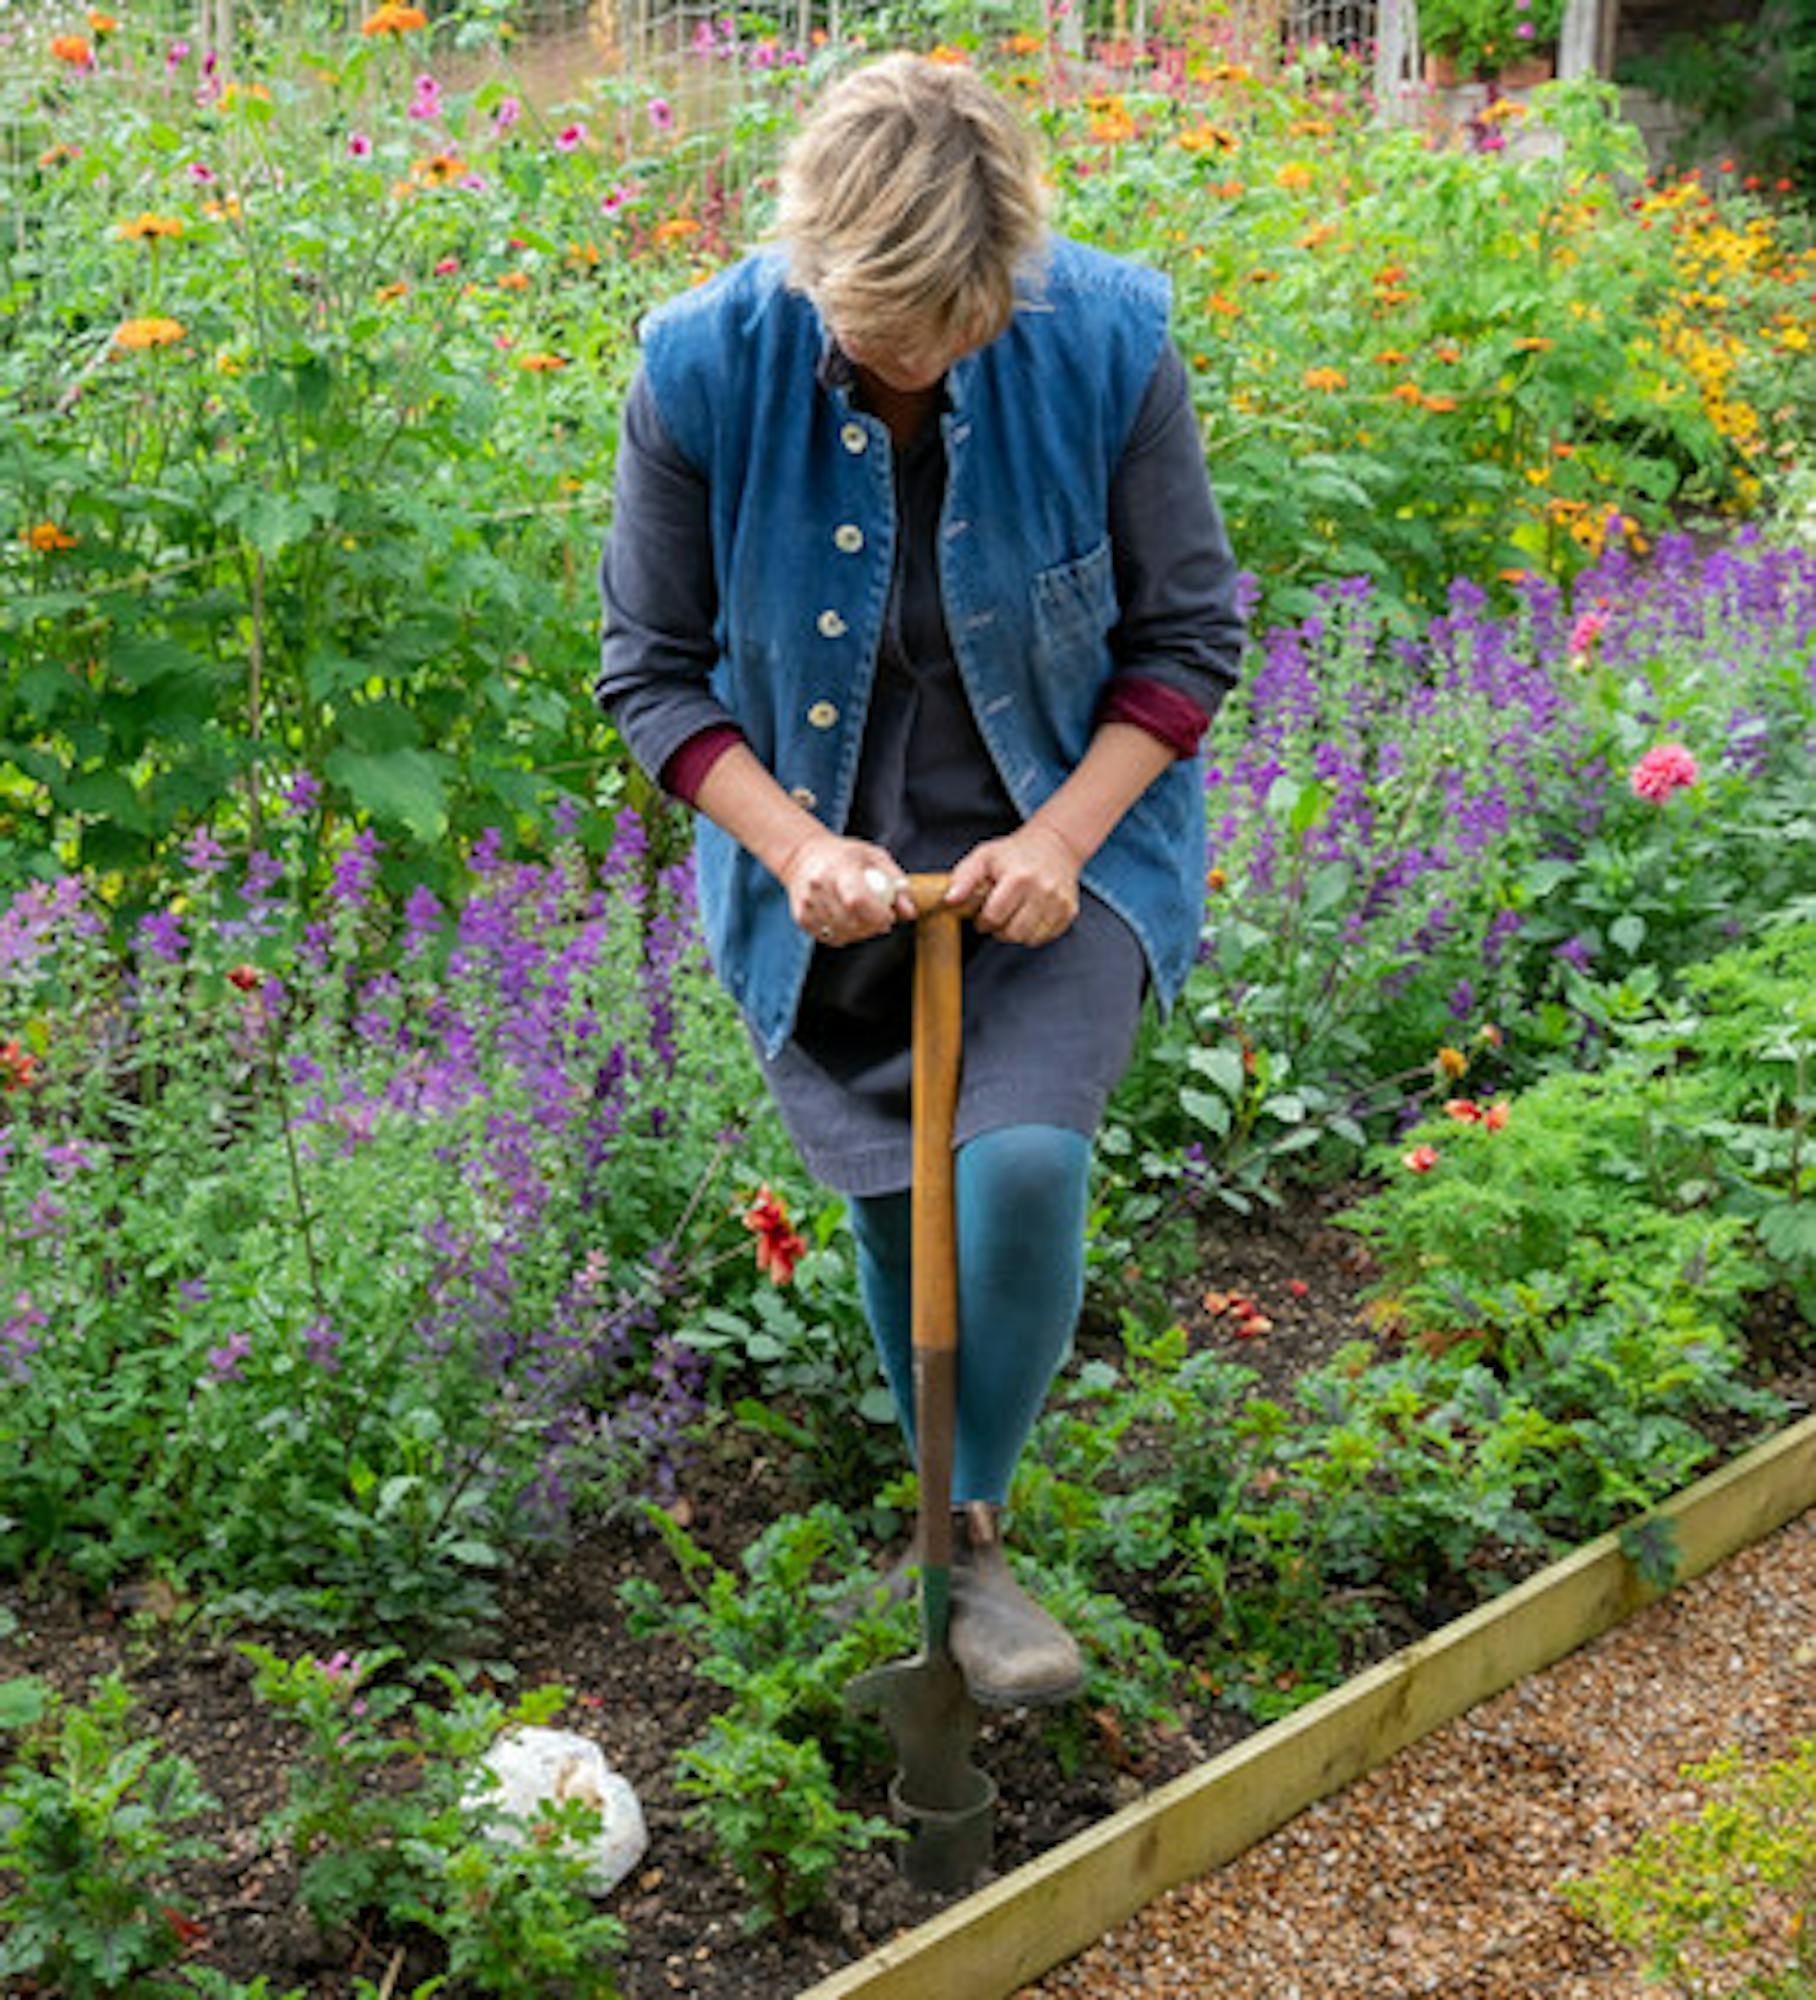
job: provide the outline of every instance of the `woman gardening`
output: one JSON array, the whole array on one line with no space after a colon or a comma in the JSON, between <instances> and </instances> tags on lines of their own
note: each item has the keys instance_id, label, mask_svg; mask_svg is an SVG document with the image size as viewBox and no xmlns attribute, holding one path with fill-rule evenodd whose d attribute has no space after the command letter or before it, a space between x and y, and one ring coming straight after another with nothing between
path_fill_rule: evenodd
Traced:
<instances>
[{"instance_id":1,"label":"woman gardening","mask_svg":"<svg viewBox=\"0 0 1816 2000\"><path fill-rule=\"evenodd\" d=\"M640 765L698 812L698 893L712 963L746 1018L775 1101L811 1173L847 1196L865 1308L905 1432L912 1422L909 1284L911 871L950 871L953 901L982 900L965 942L964 1063L955 1134L960 1336L951 1653L979 1702L1011 1706L1065 1700L1083 1681L1077 1643L1012 1578L1000 1519L1015 1467L1070 1342L1081 1299L1090 1147L1108 1095L1128 1061L1144 992L1172 1001L1198 946L1206 854L1198 739L1235 673L1243 639L1234 561L1214 502L1160 276L1051 234L1036 144L1004 102L966 70L897 54L831 88L787 151L775 241L650 317L622 423L614 519L601 567L604 631L598 692Z\"/></svg>"}]
</instances>

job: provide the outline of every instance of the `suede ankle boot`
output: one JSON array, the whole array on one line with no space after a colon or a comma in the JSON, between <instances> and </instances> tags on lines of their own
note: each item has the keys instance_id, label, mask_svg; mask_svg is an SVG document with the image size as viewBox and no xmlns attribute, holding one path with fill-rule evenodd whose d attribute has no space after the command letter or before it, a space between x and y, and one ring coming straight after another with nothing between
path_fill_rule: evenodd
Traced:
<instances>
[{"instance_id":1,"label":"suede ankle boot","mask_svg":"<svg viewBox=\"0 0 1816 2000\"><path fill-rule=\"evenodd\" d=\"M1009 1570L1002 1542L999 1508L973 1501L955 1509L949 1648L974 1700L986 1707L1042 1706L1059 1703L1079 1693L1084 1678L1080 1653L1072 1637L1020 1587Z\"/></svg>"}]
</instances>

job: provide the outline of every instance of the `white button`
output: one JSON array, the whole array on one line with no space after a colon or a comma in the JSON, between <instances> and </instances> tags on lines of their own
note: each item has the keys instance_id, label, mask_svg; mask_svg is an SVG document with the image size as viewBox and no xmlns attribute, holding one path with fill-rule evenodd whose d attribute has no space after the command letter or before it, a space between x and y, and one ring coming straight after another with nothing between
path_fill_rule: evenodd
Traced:
<instances>
[{"instance_id":1,"label":"white button","mask_svg":"<svg viewBox=\"0 0 1816 2000\"><path fill-rule=\"evenodd\" d=\"M865 539L862 531L856 524L846 523L838 526L835 530L833 539L837 548L844 553L856 553L863 548Z\"/></svg>"},{"instance_id":2,"label":"white button","mask_svg":"<svg viewBox=\"0 0 1816 2000\"><path fill-rule=\"evenodd\" d=\"M807 720L812 727L822 730L831 729L839 721L839 709L829 700L821 700L814 703L807 711Z\"/></svg>"},{"instance_id":3,"label":"white button","mask_svg":"<svg viewBox=\"0 0 1816 2000\"><path fill-rule=\"evenodd\" d=\"M806 809L811 810L817 805L817 795L808 787L796 787L791 790L790 795L792 800Z\"/></svg>"},{"instance_id":4,"label":"white button","mask_svg":"<svg viewBox=\"0 0 1816 2000\"><path fill-rule=\"evenodd\" d=\"M825 638L834 639L844 635L848 628L846 622L835 609L826 609L820 614L817 621L818 630Z\"/></svg>"},{"instance_id":5,"label":"white button","mask_svg":"<svg viewBox=\"0 0 1816 2000\"><path fill-rule=\"evenodd\" d=\"M868 434L862 425L854 421L845 424L840 432L841 441L849 453L861 454L868 448Z\"/></svg>"}]
</instances>

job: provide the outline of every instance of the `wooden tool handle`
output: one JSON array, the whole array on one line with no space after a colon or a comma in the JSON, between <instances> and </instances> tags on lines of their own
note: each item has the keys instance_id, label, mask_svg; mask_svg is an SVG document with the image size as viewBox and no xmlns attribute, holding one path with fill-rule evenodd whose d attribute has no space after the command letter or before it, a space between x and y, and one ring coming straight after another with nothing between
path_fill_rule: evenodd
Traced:
<instances>
[{"instance_id":1,"label":"wooden tool handle","mask_svg":"<svg viewBox=\"0 0 1816 2000\"><path fill-rule=\"evenodd\" d=\"M918 913L914 982L912 1067L913 1141L911 1311L920 1489L920 1525L924 1562L943 1569L951 1560L951 1489L958 1353L958 1301L953 1136L960 1067L962 1026L962 924L971 906L946 903L947 875L921 875L910 878ZM943 1621L932 1637L943 1644Z\"/></svg>"}]
</instances>

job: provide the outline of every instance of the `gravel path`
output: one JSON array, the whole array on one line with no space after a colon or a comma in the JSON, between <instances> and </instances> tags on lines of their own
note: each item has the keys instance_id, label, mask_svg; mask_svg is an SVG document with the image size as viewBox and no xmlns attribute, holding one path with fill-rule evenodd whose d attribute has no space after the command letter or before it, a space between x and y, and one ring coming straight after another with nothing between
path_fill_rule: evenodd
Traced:
<instances>
[{"instance_id":1,"label":"gravel path","mask_svg":"<svg viewBox=\"0 0 1816 2000\"><path fill-rule=\"evenodd\" d=\"M1635 1962L1566 1908L1553 1885L1625 1849L1643 1829L1692 1813L1702 1801L1680 1769L1731 1744L1769 1760L1816 1728L1816 1512L1809 1513L1554 1666L1446 1725L1206 1878L1171 1892L1018 2000L1135 2000L1135 1996L1190 1996L1199 2000L1392 2000L1437 1993L1449 2000L1656 2000L1662 1988L1641 1982Z\"/></svg>"}]
</instances>

